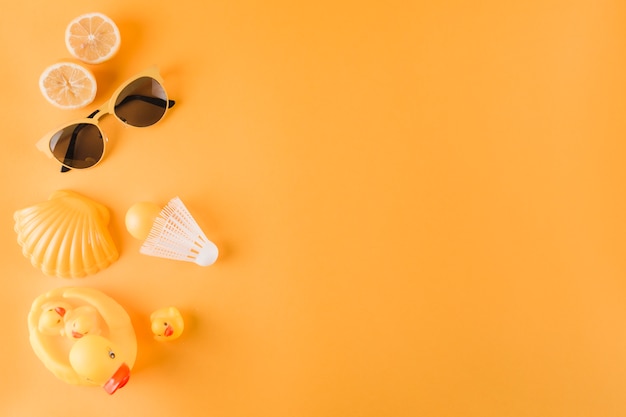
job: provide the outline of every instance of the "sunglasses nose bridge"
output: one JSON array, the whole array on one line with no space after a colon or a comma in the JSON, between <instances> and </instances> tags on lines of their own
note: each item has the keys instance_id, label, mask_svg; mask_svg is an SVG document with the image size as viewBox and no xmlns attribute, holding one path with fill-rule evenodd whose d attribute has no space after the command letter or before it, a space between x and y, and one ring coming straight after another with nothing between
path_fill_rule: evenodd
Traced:
<instances>
[{"instance_id":1,"label":"sunglasses nose bridge","mask_svg":"<svg viewBox=\"0 0 626 417\"><path fill-rule=\"evenodd\" d=\"M88 118L94 119L93 120L96 125L97 123L97 122L105 116L111 114L110 110L101 108L93 112Z\"/></svg>"}]
</instances>

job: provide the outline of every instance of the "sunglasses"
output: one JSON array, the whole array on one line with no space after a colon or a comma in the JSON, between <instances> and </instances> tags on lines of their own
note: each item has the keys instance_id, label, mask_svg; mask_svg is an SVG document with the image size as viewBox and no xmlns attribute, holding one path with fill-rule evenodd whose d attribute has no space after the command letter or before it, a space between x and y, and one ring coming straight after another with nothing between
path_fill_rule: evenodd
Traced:
<instances>
[{"instance_id":1,"label":"sunglasses","mask_svg":"<svg viewBox=\"0 0 626 417\"><path fill-rule=\"evenodd\" d=\"M86 118L69 123L47 135L37 142L37 148L62 164L61 173L74 169L85 169L95 167L103 158L108 140L98 125L99 119L108 114L113 114L118 120L127 125L137 127L146 127L154 125L164 117L168 109L174 105L175 101L169 100L157 67L152 67L134 76L118 88L108 102L93 112Z\"/></svg>"}]
</instances>

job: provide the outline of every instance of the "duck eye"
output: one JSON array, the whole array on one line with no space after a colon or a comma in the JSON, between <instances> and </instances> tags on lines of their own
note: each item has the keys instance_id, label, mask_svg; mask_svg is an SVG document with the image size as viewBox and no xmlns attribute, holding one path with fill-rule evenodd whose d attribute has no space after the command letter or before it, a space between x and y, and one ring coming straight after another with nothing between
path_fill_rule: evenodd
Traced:
<instances>
[{"instance_id":1,"label":"duck eye","mask_svg":"<svg viewBox=\"0 0 626 417\"><path fill-rule=\"evenodd\" d=\"M108 354L111 359L115 359L115 357L116 357L114 352L111 350L109 350Z\"/></svg>"},{"instance_id":2,"label":"duck eye","mask_svg":"<svg viewBox=\"0 0 626 417\"><path fill-rule=\"evenodd\" d=\"M169 323L165 322L163 323L166 328L168 325L168 324Z\"/></svg>"}]
</instances>

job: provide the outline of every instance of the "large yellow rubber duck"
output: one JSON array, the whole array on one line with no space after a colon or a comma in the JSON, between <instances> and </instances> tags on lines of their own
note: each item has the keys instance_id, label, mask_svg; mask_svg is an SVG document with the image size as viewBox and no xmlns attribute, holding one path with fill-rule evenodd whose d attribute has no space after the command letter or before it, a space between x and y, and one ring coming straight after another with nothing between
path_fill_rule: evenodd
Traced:
<instances>
[{"instance_id":1,"label":"large yellow rubber duck","mask_svg":"<svg viewBox=\"0 0 626 417\"><path fill-rule=\"evenodd\" d=\"M135 333L130 318L124 309L114 300L98 290L87 288L57 288L36 298L33 303L28 318L31 345L35 353L45 366L58 378L70 384L88 386L101 386L107 393L112 394L127 383L136 358L137 346ZM68 327L76 332L67 334ZM57 323L59 317L64 320ZM64 327L58 327L62 321Z\"/></svg>"},{"instance_id":2,"label":"large yellow rubber duck","mask_svg":"<svg viewBox=\"0 0 626 417\"><path fill-rule=\"evenodd\" d=\"M101 386L110 394L114 393L118 389L126 385L130 377L130 366L124 361L121 348L114 344L107 338L96 335L87 335L76 341L69 354L69 360L72 367L80 377L93 384Z\"/></svg>"}]
</instances>

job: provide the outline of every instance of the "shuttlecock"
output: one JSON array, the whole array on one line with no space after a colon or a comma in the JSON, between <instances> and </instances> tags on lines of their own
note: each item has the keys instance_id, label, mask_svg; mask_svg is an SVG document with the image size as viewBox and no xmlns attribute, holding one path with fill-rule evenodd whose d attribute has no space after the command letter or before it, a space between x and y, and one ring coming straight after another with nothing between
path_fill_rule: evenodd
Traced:
<instances>
[{"instance_id":1,"label":"shuttlecock","mask_svg":"<svg viewBox=\"0 0 626 417\"><path fill-rule=\"evenodd\" d=\"M207 238L179 197L175 197L165 206L155 218L147 237L140 249L140 253L151 256L195 263L201 266L209 266L217 260L218 254L218 247Z\"/></svg>"}]
</instances>

